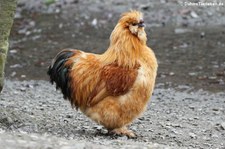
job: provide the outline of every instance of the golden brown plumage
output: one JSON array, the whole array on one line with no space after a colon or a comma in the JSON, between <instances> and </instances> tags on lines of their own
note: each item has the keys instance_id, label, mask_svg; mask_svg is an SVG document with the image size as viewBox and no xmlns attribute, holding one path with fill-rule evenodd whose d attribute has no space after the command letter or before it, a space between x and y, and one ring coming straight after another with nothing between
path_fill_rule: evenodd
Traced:
<instances>
[{"instance_id":1,"label":"golden brown plumage","mask_svg":"<svg viewBox=\"0 0 225 149\"><path fill-rule=\"evenodd\" d=\"M110 45L106 52L100 55L85 52L78 50L64 50L57 55L52 62L48 72L52 83L56 82L56 87L61 89L65 99L68 99L74 107L78 108L86 115L96 122L102 125L110 131L114 133L133 137L136 135L125 127L129 124L143 112L152 94L155 82L157 67L157 61L153 52L146 44L147 38L144 29L144 23L141 12L135 11L131 11L123 14L112 32L110 39Z\"/></svg>"}]
</instances>

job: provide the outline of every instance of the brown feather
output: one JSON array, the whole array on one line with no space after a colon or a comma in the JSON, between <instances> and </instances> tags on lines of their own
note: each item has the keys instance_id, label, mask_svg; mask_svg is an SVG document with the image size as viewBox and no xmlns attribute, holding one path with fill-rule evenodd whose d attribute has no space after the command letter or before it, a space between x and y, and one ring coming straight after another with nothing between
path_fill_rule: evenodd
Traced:
<instances>
[{"instance_id":1,"label":"brown feather","mask_svg":"<svg viewBox=\"0 0 225 149\"><path fill-rule=\"evenodd\" d=\"M135 68L126 68L119 66L118 65L114 63L115 64L111 64L104 66L102 71L101 78L105 81L106 87L106 89L109 94L109 95L116 96L122 95L128 92L131 87L132 87L135 80L136 80L137 74L137 69Z\"/></svg>"}]
</instances>

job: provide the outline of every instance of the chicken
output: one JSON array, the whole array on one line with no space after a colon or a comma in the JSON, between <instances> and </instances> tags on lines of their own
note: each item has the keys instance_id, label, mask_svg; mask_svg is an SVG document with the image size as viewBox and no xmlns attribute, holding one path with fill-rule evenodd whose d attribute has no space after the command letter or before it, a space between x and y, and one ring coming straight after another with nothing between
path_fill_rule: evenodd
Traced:
<instances>
[{"instance_id":1,"label":"chicken","mask_svg":"<svg viewBox=\"0 0 225 149\"><path fill-rule=\"evenodd\" d=\"M129 137L136 137L135 133L126 127L145 110L148 102L152 94L156 77L158 64L154 53L146 44L147 38L144 28L145 26L142 13L138 11L133 10L122 14L110 37L110 44L107 50L102 54L93 54L74 49L66 49L57 54L49 67L48 73L51 83L55 83L57 89L61 89L65 99L69 100L72 106L81 111L88 117L99 124L104 126L110 133L121 135L125 135Z\"/></svg>"}]
</instances>

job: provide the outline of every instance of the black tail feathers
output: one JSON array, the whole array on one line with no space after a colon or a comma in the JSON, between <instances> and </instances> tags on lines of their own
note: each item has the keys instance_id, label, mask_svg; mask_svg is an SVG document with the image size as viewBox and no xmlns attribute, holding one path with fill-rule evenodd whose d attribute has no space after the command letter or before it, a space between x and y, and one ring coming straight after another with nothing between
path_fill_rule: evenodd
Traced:
<instances>
[{"instance_id":1,"label":"black tail feathers","mask_svg":"<svg viewBox=\"0 0 225 149\"><path fill-rule=\"evenodd\" d=\"M66 99L71 99L71 90L69 84L69 79L70 81L69 75L70 67L72 66L65 66L65 62L71 57L75 54L75 50L63 50L54 58L51 65L50 65L47 73L50 77L50 81L52 84L56 83L56 89L58 89L60 88L63 94L65 100Z\"/></svg>"}]
</instances>

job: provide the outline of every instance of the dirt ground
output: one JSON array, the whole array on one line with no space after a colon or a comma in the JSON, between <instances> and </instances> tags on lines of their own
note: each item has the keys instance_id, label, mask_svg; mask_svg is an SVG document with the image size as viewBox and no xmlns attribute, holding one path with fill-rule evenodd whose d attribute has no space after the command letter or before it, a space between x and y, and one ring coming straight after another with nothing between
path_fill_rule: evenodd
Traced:
<instances>
[{"instance_id":1,"label":"dirt ground","mask_svg":"<svg viewBox=\"0 0 225 149\"><path fill-rule=\"evenodd\" d=\"M225 1L223 6L186 6L184 1L173 0L168 2L167 0L154 1L144 0L137 1L131 0L124 0L123 2L98 0L94 1L88 0L83 1L77 0L60 0L50 4L51 1L33 0L19 0L17 11L10 39L10 46L6 71L6 80L3 92L0 95L0 145L6 149L23 148L65 149L80 148L199 148L225 148L225 57L224 53L225 41ZM48 81L46 72L51 60L60 49L71 47L91 52L101 53L107 48L109 36L121 13L132 8L140 10L144 13L148 38L148 44L155 51L159 64L159 69L155 91L146 112L129 127L138 134L138 139L129 139L125 137L116 137L107 135L107 131L87 118L78 111L72 109L68 102L63 100L61 93L54 88Z\"/></svg>"},{"instance_id":2,"label":"dirt ground","mask_svg":"<svg viewBox=\"0 0 225 149\"><path fill-rule=\"evenodd\" d=\"M155 52L160 65L159 68L157 82L165 84L165 87L176 87L180 85L194 86L198 89L204 89L216 92L225 90L225 64L224 60L225 36L225 6L186 6L179 1L175 0L168 2L163 0L157 1L142 0L138 1L125 0L122 2L116 2L112 0L97 0L94 2L90 0L81 1L75 0L60 0L48 6L42 2L45 0L19 0L19 2L15 20L11 34L6 74L9 79L26 80L49 80L46 74L46 70L49 65L52 58L63 48L75 48L90 52L101 53L105 51L108 47L110 34L116 24L121 13L130 10L131 8L139 10L143 12L146 25L146 32L148 36L148 44Z\"/></svg>"}]
</instances>

